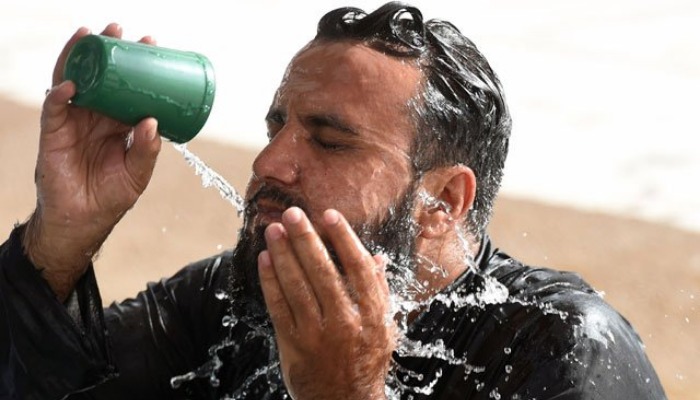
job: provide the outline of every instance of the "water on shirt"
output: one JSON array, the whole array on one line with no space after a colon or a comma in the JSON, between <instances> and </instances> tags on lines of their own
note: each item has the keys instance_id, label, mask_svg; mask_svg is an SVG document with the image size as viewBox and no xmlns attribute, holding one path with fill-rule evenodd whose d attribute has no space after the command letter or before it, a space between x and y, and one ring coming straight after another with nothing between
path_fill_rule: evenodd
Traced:
<instances>
[{"instance_id":1,"label":"water on shirt","mask_svg":"<svg viewBox=\"0 0 700 400\"><path fill-rule=\"evenodd\" d=\"M521 299L511 299L507 288L495 279L479 270L475 265L473 256L470 252L466 233L462 232L460 237L470 268L484 279L484 287L479 291L462 295L456 292L441 293L418 302L414 296L425 291L428 286L427 282L419 282L412 273L400 274L386 274L392 285L391 306L387 318L387 323L396 323L399 332L396 353L402 357L436 358L453 365L461 365L465 372L465 379L473 378L477 389L484 386L479 377L485 370L484 366L471 364L468 355L457 354L440 339L427 343L410 339L406 336L409 326L407 315L424 309L432 302L437 301L455 310L471 307L483 309L488 305L512 302L524 303ZM403 395L411 399L411 394L431 395L435 386L443 376L442 370L438 370L434 377L426 377L415 371L411 371L392 361L385 388L388 399L400 399ZM224 199L232 204L240 217L245 207L244 201L236 189L183 145L174 145L195 170L195 174L201 177L203 187L215 187ZM271 392L275 391L282 381L275 340L266 336L269 364L253 372L239 388L230 388L221 400L245 399L250 386L258 379L266 379ZM171 378L171 386L176 389L186 382L198 379L205 379L214 387L221 385L217 375L223 364L218 352L227 348L238 345L230 337L210 347L208 361L191 371ZM221 324L230 331L240 322L231 311L222 318ZM423 192L417 192L418 200L428 206L437 204L441 201ZM558 313L563 319L566 315L547 304L533 304L545 313ZM446 276L446 272L439 265L421 265L433 274ZM220 290L214 294L219 301L232 301L225 291ZM394 271L410 271L411 265L395 265ZM499 398L498 390L490 394L492 398ZM265 333L252 331L253 336L267 335ZM503 348L507 355L511 348ZM392 207L390 214L396 212ZM412 383L407 383L409 377Z\"/></svg>"}]
</instances>

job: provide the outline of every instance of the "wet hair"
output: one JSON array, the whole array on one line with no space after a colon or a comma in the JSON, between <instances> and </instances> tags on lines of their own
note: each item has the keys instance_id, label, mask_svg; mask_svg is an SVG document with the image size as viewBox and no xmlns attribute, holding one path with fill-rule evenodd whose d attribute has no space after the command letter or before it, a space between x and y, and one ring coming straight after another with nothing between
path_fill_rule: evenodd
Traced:
<instances>
[{"instance_id":1,"label":"wet hair","mask_svg":"<svg viewBox=\"0 0 700 400\"><path fill-rule=\"evenodd\" d=\"M414 173L418 176L435 168L463 164L471 168L476 175L477 187L475 203L468 216L469 231L479 238L489 222L494 200L501 183L511 128L511 120L500 81L476 46L449 22L434 19L424 22L421 12L417 8L398 2L390 2L369 14L360 9L348 7L333 10L320 19L315 41L332 41L355 40L392 57L415 60L423 75L422 89L409 107L416 130L411 150Z\"/></svg>"}]
</instances>

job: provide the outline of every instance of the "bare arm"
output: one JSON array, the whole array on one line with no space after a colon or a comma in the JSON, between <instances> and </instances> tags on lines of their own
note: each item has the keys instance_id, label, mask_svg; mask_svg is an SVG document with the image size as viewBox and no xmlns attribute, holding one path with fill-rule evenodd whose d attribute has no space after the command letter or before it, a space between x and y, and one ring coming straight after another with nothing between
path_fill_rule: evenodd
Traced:
<instances>
[{"instance_id":1,"label":"bare arm","mask_svg":"<svg viewBox=\"0 0 700 400\"><path fill-rule=\"evenodd\" d=\"M58 58L53 75L53 87L46 97L42 110L40 142L35 175L37 194L37 206L27 224L22 243L29 259L38 267L54 292L61 301L67 298L95 254L118 221L135 203L149 182L161 144L157 131L157 122L151 118L145 119L133 128L133 144L127 149L126 138L132 128L96 113L71 105L70 100L75 93L75 85L69 81L62 81L64 63L70 50L77 40L90 33L86 28L81 28L69 40ZM101 34L121 37L121 27L111 23ZM152 39L145 37L140 41L153 44Z\"/></svg>"}]
</instances>

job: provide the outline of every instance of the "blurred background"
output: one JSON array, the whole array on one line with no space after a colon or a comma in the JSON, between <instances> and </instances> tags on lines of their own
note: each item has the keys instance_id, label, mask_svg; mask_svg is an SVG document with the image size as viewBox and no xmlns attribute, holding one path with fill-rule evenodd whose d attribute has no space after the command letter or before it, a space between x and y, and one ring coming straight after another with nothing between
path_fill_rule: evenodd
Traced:
<instances>
[{"instance_id":1,"label":"blurred background","mask_svg":"<svg viewBox=\"0 0 700 400\"><path fill-rule=\"evenodd\" d=\"M426 17L450 20L477 44L501 78L513 118L513 133L501 198L497 205L491 232L499 246L528 263L578 271L635 325L671 399L700 399L700 311L700 156L696 108L700 105L700 3L691 0L461 1L414 1ZM196 51L209 56L217 71L217 97L208 124L188 147L243 191L254 155L266 142L264 115L290 57L314 36L316 22L328 10L349 4L370 11L383 4L377 1L259 1L226 6L212 0L193 2L124 0L108 7L95 1L5 1L0 18L0 228L5 235L32 212L35 197L32 180L40 104L49 85L55 59L65 42L80 25L98 32L112 20L123 24L125 38L135 40L149 33L163 46ZM104 302L122 299L139 291L146 281L169 275L186 263L233 245L239 219L213 189L204 189L173 148L164 148L151 188L110 237L97 264Z\"/></svg>"}]
</instances>

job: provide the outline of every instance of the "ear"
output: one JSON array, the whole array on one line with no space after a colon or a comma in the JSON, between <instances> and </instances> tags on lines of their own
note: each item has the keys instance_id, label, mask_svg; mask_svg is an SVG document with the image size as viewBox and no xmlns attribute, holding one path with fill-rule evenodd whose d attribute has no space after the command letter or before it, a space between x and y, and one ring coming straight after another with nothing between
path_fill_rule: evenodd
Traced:
<instances>
[{"instance_id":1,"label":"ear","mask_svg":"<svg viewBox=\"0 0 700 400\"><path fill-rule=\"evenodd\" d=\"M417 220L421 226L421 236L425 238L436 238L454 230L456 224L461 224L474 203L476 192L476 179L472 170L464 165L457 165L449 167L434 169L424 175L419 190L419 215Z\"/></svg>"}]
</instances>

